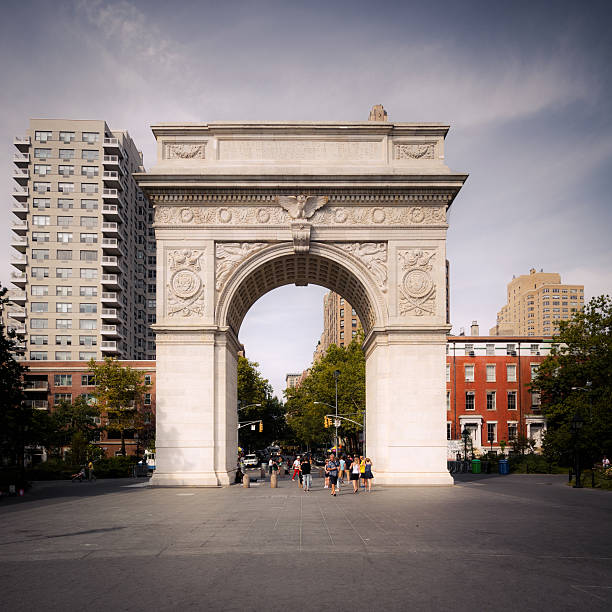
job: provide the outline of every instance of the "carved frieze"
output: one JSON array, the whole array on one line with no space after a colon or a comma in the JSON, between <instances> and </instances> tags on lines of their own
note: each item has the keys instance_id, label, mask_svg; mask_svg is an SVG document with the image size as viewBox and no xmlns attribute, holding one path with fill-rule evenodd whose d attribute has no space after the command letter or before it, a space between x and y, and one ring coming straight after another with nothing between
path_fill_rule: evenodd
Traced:
<instances>
[{"instance_id":1,"label":"carved frieze","mask_svg":"<svg viewBox=\"0 0 612 612\"><path fill-rule=\"evenodd\" d=\"M203 250L178 249L168 251L168 268L170 272L169 281L167 285L167 314L171 317L176 316L186 318L204 315L204 284L200 276L201 266L200 260L204 254Z\"/></svg>"},{"instance_id":2,"label":"carved frieze","mask_svg":"<svg viewBox=\"0 0 612 612\"><path fill-rule=\"evenodd\" d=\"M434 151L435 143L419 143L396 143L394 146L394 159L400 160L434 159Z\"/></svg>"},{"instance_id":3,"label":"carved frieze","mask_svg":"<svg viewBox=\"0 0 612 612\"><path fill-rule=\"evenodd\" d=\"M202 142L183 142L179 143L164 143L164 159L205 159L205 153L206 143Z\"/></svg>"},{"instance_id":4,"label":"carved frieze","mask_svg":"<svg viewBox=\"0 0 612 612\"><path fill-rule=\"evenodd\" d=\"M387 245L384 241L379 243L373 242L358 242L354 243L335 243L336 246L349 253L367 267L379 287L384 294L387 290Z\"/></svg>"},{"instance_id":5,"label":"carved frieze","mask_svg":"<svg viewBox=\"0 0 612 612\"><path fill-rule=\"evenodd\" d=\"M439 225L446 224L446 206L440 206L332 206L328 205L311 213L309 220L314 224L329 226L344 225L348 226L361 225L373 226L380 225L403 226L426 225ZM159 225L249 225L289 226L294 220L287 211L280 207L268 206L223 206L219 208L211 206L192 206L180 207L157 205L155 212L155 222ZM300 214L296 208L293 214Z\"/></svg>"},{"instance_id":6,"label":"carved frieze","mask_svg":"<svg viewBox=\"0 0 612 612\"><path fill-rule=\"evenodd\" d=\"M324 206L328 201L330 197L322 196L313 196L299 195L297 196L277 196L276 200L281 207L286 211L293 220L302 219L308 219L314 215L316 211Z\"/></svg>"},{"instance_id":7,"label":"carved frieze","mask_svg":"<svg viewBox=\"0 0 612 612\"><path fill-rule=\"evenodd\" d=\"M215 286L218 292L223 286L236 268L251 255L256 252L267 246L267 243L216 243L216 255Z\"/></svg>"},{"instance_id":8,"label":"carved frieze","mask_svg":"<svg viewBox=\"0 0 612 612\"><path fill-rule=\"evenodd\" d=\"M397 251L400 262L401 278L398 289L399 299L399 311L401 315L411 316L435 315L435 308L436 286L431 274L433 267L431 263L436 254L436 249L408 249Z\"/></svg>"}]
</instances>

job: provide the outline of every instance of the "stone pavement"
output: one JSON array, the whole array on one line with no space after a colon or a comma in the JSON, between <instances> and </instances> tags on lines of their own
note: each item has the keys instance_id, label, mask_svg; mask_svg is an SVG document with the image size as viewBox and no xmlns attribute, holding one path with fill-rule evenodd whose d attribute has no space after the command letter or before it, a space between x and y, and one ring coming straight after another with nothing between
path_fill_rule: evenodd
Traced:
<instances>
[{"instance_id":1,"label":"stone pavement","mask_svg":"<svg viewBox=\"0 0 612 612\"><path fill-rule=\"evenodd\" d=\"M4 610L125 610L320 610L334 607L339 610L525 610L612 610L612 495L606 491L567 488L566 477L542 475L482 476L465 475L449 488L375 488L372 493L351 494L348 486L334 499L316 478L314 491L306 495L286 477L275 490L266 483L246 489L236 486L224 489L150 489L126 480L85 483L41 483L27 499L0 502L0 600Z\"/></svg>"}]
</instances>

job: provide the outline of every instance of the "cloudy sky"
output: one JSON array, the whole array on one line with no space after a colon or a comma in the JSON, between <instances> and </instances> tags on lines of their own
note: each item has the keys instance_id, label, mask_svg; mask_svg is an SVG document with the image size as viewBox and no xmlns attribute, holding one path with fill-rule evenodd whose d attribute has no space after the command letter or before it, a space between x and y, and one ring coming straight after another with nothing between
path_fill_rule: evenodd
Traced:
<instances>
[{"instance_id":1,"label":"cloudy sky","mask_svg":"<svg viewBox=\"0 0 612 612\"><path fill-rule=\"evenodd\" d=\"M169 1L62 0L5 2L0 30L0 134L5 201L1 215L4 237L0 251L0 281L8 285L12 138L25 132L30 116L105 119L112 129L127 129L144 153L146 166L153 166L155 145L149 126L160 121L205 121L235 119L310 120L366 120L372 104L383 103L391 121L437 121L451 124L445 159L453 170L470 173L470 179L452 206L447 252L451 263L451 313L455 331L475 320L487 331L504 301L507 281L533 267L561 273L564 282L584 283L587 297L610 292L612 219L612 38L609 31L611 2L513 1L333 1ZM248 314L240 334L249 354L280 393L286 372L307 368L322 325L322 288L285 287L265 295Z\"/></svg>"}]
</instances>

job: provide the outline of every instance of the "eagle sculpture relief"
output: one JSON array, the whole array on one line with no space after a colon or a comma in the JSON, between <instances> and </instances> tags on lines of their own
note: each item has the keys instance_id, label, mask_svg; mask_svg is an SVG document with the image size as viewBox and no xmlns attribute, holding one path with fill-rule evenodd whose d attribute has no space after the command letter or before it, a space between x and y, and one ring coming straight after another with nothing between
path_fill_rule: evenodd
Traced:
<instances>
[{"instance_id":1,"label":"eagle sculpture relief","mask_svg":"<svg viewBox=\"0 0 612 612\"><path fill-rule=\"evenodd\" d=\"M316 211L327 203L329 199L327 196L313 196L299 195L297 196L276 196L276 200L281 207L288 213L291 218L295 220L302 219L307 219L313 216Z\"/></svg>"}]
</instances>

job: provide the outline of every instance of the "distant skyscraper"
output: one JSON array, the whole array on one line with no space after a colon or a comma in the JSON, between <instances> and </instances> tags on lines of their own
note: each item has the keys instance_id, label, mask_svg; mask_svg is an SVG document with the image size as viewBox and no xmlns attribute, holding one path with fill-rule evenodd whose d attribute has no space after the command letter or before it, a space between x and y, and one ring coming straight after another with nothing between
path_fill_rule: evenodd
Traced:
<instances>
[{"instance_id":1,"label":"distant skyscraper","mask_svg":"<svg viewBox=\"0 0 612 612\"><path fill-rule=\"evenodd\" d=\"M531 268L529 275L523 275L513 278L507 287L507 302L497 314L497 323L490 331L490 335L501 336L506 335L527 336L553 335L558 329L559 321L571 319L572 314L584 306L584 285L575 285L561 284L561 276L557 273L538 272Z\"/></svg>"},{"instance_id":2,"label":"distant skyscraper","mask_svg":"<svg viewBox=\"0 0 612 612\"><path fill-rule=\"evenodd\" d=\"M133 180L132 172L143 171L142 157L127 132L110 130L103 120L31 119L27 136L15 138L13 203L12 211L18 219L13 223L12 245L17 252L11 262L16 269L10 279L21 291L13 292L12 299L20 307L10 313L10 324L25 335L25 359L60 361L98 359L108 355L124 359L155 359L155 340L150 325L155 322L155 245L152 207Z\"/></svg>"},{"instance_id":3,"label":"distant skyscraper","mask_svg":"<svg viewBox=\"0 0 612 612\"><path fill-rule=\"evenodd\" d=\"M323 355L333 343L338 346L347 346L362 327L354 308L338 294L334 292L329 292L324 297L324 329L320 340L315 351L315 361Z\"/></svg>"}]
</instances>

